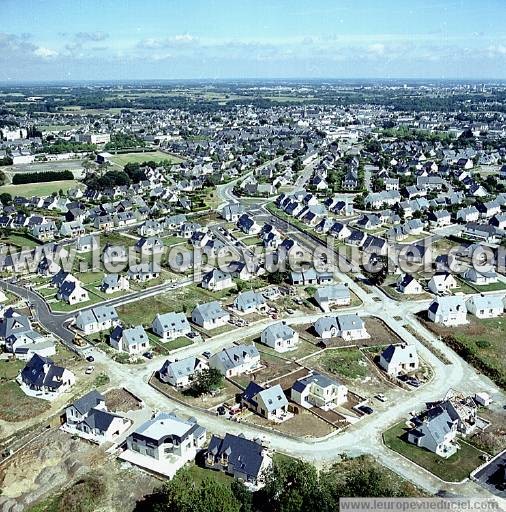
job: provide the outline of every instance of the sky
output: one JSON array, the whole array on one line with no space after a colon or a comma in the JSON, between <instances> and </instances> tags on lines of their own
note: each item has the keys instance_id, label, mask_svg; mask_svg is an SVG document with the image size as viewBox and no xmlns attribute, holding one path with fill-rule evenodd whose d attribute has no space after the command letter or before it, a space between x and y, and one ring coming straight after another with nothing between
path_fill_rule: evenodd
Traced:
<instances>
[{"instance_id":1,"label":"sky","mask_svg":"<svg viewBox=\"0 0 506 512\"><path fill-rule=\"evenodd\" d=\"M0 0L0 81L171 79L284 78L444 78L481 79L506 78L506 0L169 0Z\"/></svg>"}]
</instances>

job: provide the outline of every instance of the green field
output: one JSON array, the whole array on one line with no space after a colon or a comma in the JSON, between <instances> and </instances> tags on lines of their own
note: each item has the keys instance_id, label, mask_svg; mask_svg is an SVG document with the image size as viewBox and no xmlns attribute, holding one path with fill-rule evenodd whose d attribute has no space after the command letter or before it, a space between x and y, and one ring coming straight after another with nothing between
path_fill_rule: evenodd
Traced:
<instances>
[{"instance_id":1,"label":"green field","mask_svg":"<svg viewBox=\"0 0 506 512\"><path fill-rule=\"evenodd\" d=\"M60 190L66 191L71 188L76 187L78 182L74 180L65 180L59 181L13 185L5 185L0 187L0 193L8 193L13 196L23 196L27 197L36 196L46 196L50 195L54 192L58 192Z\"/></svg>"},{"instance_id":2,"label":"green field","mask_svg":"<svg viewBox=\"0 0 506 512\"><path fill-rule=\"evenodd\" d=\"M135 152L131 153L117 154L113 155L110 159L112 163L116 164L122 167L129 163L142 163L146 161L153 161L157 163L164 160L168 160L172 163L177 163L182 161L182 159L176 157L159 151L152 152Z\"/></svg>"},{"instance_id":3,"label":"green field","mask_svg":"<svg viewBox=\"0 0 506 512\"><path fill-rule=\"evenodd\" d=\"M468 477L471 472L483 462L480 458L482 452L461 440L457 441L461 448L453 455L447 459L442 458L436 454L407 442L405 439L406 433L406 429L402 421L383 433L383 438L386 446L426 469L438 477L448 482L459 482Z\"/></svg>"}]
</instances>

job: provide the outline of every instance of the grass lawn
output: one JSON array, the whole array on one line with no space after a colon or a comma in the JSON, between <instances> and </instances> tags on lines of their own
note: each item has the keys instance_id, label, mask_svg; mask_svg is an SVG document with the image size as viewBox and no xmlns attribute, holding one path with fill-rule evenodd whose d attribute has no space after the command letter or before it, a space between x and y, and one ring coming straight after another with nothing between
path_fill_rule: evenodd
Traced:
<instances>
[{"instance_id":1,"label":"grass lawn","mask_svg":"<svg viewBox=\"0 0 506 512\"><path fill-rule=\"evenodd\" d=\"M461 448L453 455L446 460L427 450L408 443L405 439L407 430L403 422L395 425L382 434L386 446L426 469L443 480L450 482L459 482L468 477L471 472L483 462L480 458L482 452L461 440L457 441Z\"/></svg>"},{"instance_id":2,"label":"grass lawn","mask_svg":"<svg viewBox=\"0 0 506 512\"><path fill-rule=\"evenodd\" d=\"M165 342L162 342L163 345L167 350L171 351L184 347L191 345L193 342L192 340L186 337L180 337L173 340Z\"/></svg>"},{"instance_id":3,"label":"grass lawn","mask_svg":"<svg viewBox=\"0 0 506 512\"><path fill-rule=\"evenodd\" d=\"M103 300L101 296L96 295L88 289L89 295L89 300L72 305L66 303L62 301L57 301L51 304L51 310L58 312L71 312L79 309L91 307L91 306L100 302Z\"/></svg>"},{"instance_id":4,"label":"grass lawn","mask_svg":"<svg viewBox=\"0 0 506 512\"><path fill-rule=\"evenodd\" d=\"M452 348L461 354L464 359L487 375L502 388L506 387L506 359L504 355L504 340L506 336L506 316L488 319L478 319L472 315L468 315L469 324L456 327L445 327L428 321L424 323L427 327L441 337L452 336L456 339L459 346Z\"/></svg>"},{"instance_id":5,"label":"grass lawn","mask_svg":"<svg viewBox=\"0 0 506 512\"><path fill-rule=\"evenodd\" d=\"M112 162L123 167L128 163L142 163L146 161L153 161L157 163L166 160L170 161L172 163L177 163L182 161L181 159L171 155L158 151L151 152L138 152L118 154L113 155L110 159Z\"/></svg>"},{"instance_id":6,"label":"grass lawn","mask_svg":"<svg viewBox=\"0 0 506 512\"><path fill-rule=\"evenodd\" d=\"M330 349L325 351L321 357L321 362L327 371L350 379L364 379L369 373L367 363L362 353L357 348L350 348L346 349Z\"/></svg>"},{"instance_id":7,"label":"grass lawn","mask_svg":"<svg viewBox=\"0 0 506 512\"><path fill-rule=\"evenodd\" d=\"M241 242L245 244L247 246L262 245L262 243L260 239L256 236L249 236L242 239L241 238Z\"/></svg>"},{"instance_id":8,"label":"grass lawn","mask_svg":"<svg viewBox=\"0 0 506 512\"><path fill-rule=\"evenodd\" d=\"M25 184L13 185L5 185L0 187L0 193L8 193L13 196L25 196L29 197L34 196L46 196L50 195L54 192L58 192L60 189L64 191L77 186L78 182L74 180L63 180L61 181L57 181Z\"/></svg>"},{"instance_id":9,"label":"grass lawn","mask_svg":"<svg viewBox=\"0 0 506 512\"><path fill-rule=\"evenodd\" d=\"M185 465L192 477L192 479L198 486L206 479L212 479L219 483L224 484L230 485L233 481L233 477L225 474L224 472L204 468L199 466L194 463Z\"/></svg>"},{"instance_id":10,"label":"grass lawn","mask_svg":"<svg viewBox=\"0 0 506 512\"><path fill-rule=\"evenodd\" d=\"M496 282L498 283L493 283L486 285L474 285L474 286L479 292L494 291L501 291L506 289L506 285L505 284L501 282Z\"/></svg>"},{"instance_id":11,"label":"grass lawn","mask_svg":"<svg viewBox=\"0 0 506 512\"><path fill-rule=\"evenodd\" d=\"M11 422L16 422L35 417L49 409L50 405L47 401L26 396L15 381L0 384L0 419Z\"/></svg>"},{"instance_id":12,"label":"grass lawn","mask_svg":"<svg viewBox=\"0 0 506 512\"><path fill-rule=\"evenodd\" d=\"M182 243L186 243L185 239L181 237L172 235L169 235L162 237L163 242L165 246L171 246Z\"/></svg>"},{"instance_id":13,"label":"grass lawn","mask_svg":"<svg viewBox=\"0 0 506 512\"><path fill-rule=\"evenodd\" d=\"M11 233L9 236L1 240L1 241L6 243L23 249L27 248L31 249L40 245L37 241L28 236L18 233Z\"/></svg>"},{"instance_id":14,"label":"grass lawn","mask_svg":"<svg viewBox=\"0 0 506 512\"><path fill-rule=\"evenodd\" d=\"M110 232L106 234L101 234L100 239L101 246L104 247L107 243L113 246L117 246L130 247L136 245L137 239L125 236L118 232Z\"/></svg>"},{"instance_id":15,"label":"grass lawn","mask_svg":"<svg viewBox=\"0 0 506 512\"><path fill-rule=\"evenodd\" d=\"M182 287L151 297L144 298L142 301L137 301L118 307L117 310L120 317L130 324L150 324L157 313L161 314L174 311L179 312L183 311L189 314L198 303L208 302L213 300L217 300L228 295L228 290L215 293L203 289L194 284ZM233 289L231 293L235 293Z\"/></svg>"},{"instance_id":16,"label":"grass lawn","mask_svg":"<svg viewBox=\"0 0 506 512\"><path fill-rule=\"evenodd\" d=\"M10 381L15 379L20 371L26 364L26 362L19 360L11 360L7 361L3 360L0 363L0 382Z\"/></svg>"}]
</instances>

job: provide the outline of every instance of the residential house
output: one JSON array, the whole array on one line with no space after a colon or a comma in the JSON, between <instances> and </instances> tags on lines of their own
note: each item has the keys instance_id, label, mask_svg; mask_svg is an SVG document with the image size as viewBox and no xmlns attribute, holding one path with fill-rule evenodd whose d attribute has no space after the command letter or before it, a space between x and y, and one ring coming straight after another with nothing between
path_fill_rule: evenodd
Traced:
<instances>
[{"instance_id":1,"label":"residential house","mask_svg":"<svg viewBox=\"0 0 506 512\"><path fill-rule=\"evenodd\" d=\"M178 470L187 462L194 459L198 451L206 441L206 430L197 423L195 418L183 419L172 413L158 412L154 417L148 420L126 438L126 450L119 455L120 459L159 474L172 478Z\"/></svg>"},{"instance_id":2,"label":"residential house","mask_svg":"<svg viewBox=\"0 0 506 512\"><path fill-rule=\"evenodd\" d=\"M105 274L100 285L100 289L103 293L110 294L118 293L122 291L126 291L129 290L130 283L127 277L120 274Z\"/></svg>"},{"instance_id":3,"label":"residential house","mask_svg":"<svg viewBox=\"0 0 506 512\"><path fill-rule=\"evenodd\" d=\"M131 426L131 420L116 414L109 412L105 404L105 398L95 390L93 390L82 397L66 408L65 414L66 422L61 429L89 440L101 444L105 442L113 442Z\"/></svg>"},{"instance_id":4,"label":"residential house","mask_svg":"<svg viewBox=\"0 0 506 512\"><path fill-rule=\"evenodd\" d=\"M213 291L218 291L229 288L234 286L231 274L226 273L216 268L204 274L201 283L202 288Z\"/></svg>"},{"instance_id":5,"label":"residential house","mask_svg":"<svg viewBox=\"0 0 506 512\"><path fill-rule=\"evenodd\" d=\"M192 330L187 318L183 313L170 312L163 314L157 314L152 323L152 329L154 333L165 341L188 335Z\"/></svg>"},{"instance_id":6,"label":"residential house","mask_svg":"<svg viewBox=\"0 0 506 512\"><path fill-rule=\"evenodd\" d=\"M324 339L328 339L337 337L341 337L348 341L371 338L365 327L363 320L356 314L344 314L342 315L322 317L315 322L314 328L318 336Z\"/></svg>"},{"instance_id":7,"label":"residential house","mask_svg":"<svg viewBox=\"0 0 506 512\"><path fill-rule=\"evenodd\" d=\"M419 361L416 346L403 343L400 345L390 345L380 354L379 361L379 365L389 376L396 377L401 374L416 371L419 367Z\"/></svg>"},{"instance_id":8,"label":"residential house","mask_svg":"<svg viewBox=\"0 0 506 512\"><path fill-rule=\"evenodd\" d=\"M441 407L436 407L426 412L425 416L417 419L415 427L408 432L408 442L409 442L419 447L424 448L444 458L448 458L456 452L455 440L457 432L457 421L452 419L446 410Z\"/></svg>"},{"instance_id":9,"label":"residential house","mask_svg":"<svg viewBox=\"0 0 506 512\"><path fill-rule=\"evenodd\" d=\"M210 357L209 362L209 366L218 370L227 378L234 377L246 373L252 372L260 367L260 355L254 344L249 345L237 345L229 348L225 348Z\"/></svg>"},{"instance_id":10,"label":"residential house","mask_svg":"<svg viewBox=\"0 0 506 512\"><path fill-rule=\"evenodd\" d=\"M471 296L466 302L467 311L478 318L493 318L502 315L504 311L504 306L502 297L498 295L486 295L480 294Z\"/></svg>"},{"instance_id":11,"label":"residential house","mask_svg":"<svg viewBox=\"0 0 506 512\"><path fill-rule=\"evenodd\" d=\"M460 296L447 296L443 297L439 297L431 303L428 309L428 318L433 322L442 324L446 326L452 326L463 325L467 323L467 311L464 297Z\"/></svg>"},{"instance_id":12,"label":"residential house","mask_svg":"<svg viewBox=\"0 0 506 512\"><path fill-rule=\"evenodd\" d=\"M192 310L192 321L197 325L207 330L209 330L217 328L227 324L230 319L230 314L223 309L218 301L213 301L211 302L198 305Z\"/></svg>"},{"instance_id":13,"label":"residential house","mask_svg":"<svg viewBox=\"0 0 506 512\"><path fill-rule=\"evenodd\" d=\"M148 262L129 266L128 275L129 278L140 282L144 282L158 278L160 275L160 270L155 268L155 264Z\"/></svg>"},{"instance_id":14,"label":"residential house","mask_svg":"<svg viewBox=\"0 0 506 512\"><path fill-rule=\"evenodd\" d=\"M270 421L278 423L284 421L294 415L288 411L288 401L280 385L278 384L265 388L261 386L254 381L250 381L247 387L241 396L241 405Z\"/></svg>"},{"instance_id":15,"label":"residential house","mask_svg":"<svg viewBox=\"0 0 506 512\"><path fill-rule=\"evenodd\" d=\"M458 287L458 284L455 278L451 273L447 272L443 272L434 274L428 283L428 287L431 292L435 294L450 293L451 290Z\"/></svg>"},{"instance_id":16,"label":"residential house","mask_svg":"<svg viewBox=\"0 0 506 512\"><path fill-rule=\"evenodd\" d=\"M348 389L344 384L321 373L313 371L306 376L295 381L291 389L291 399L296 403L307 409L317 407L323 410L331 410L347 402L348 396Z\"/></svg>"},{"instance_id":17,"label":"residential house","mask_svg":"<svg viewBox=\"0 0 506 512\"><path fill-rule=\"evenodd\" d=\"M261 343L273 349L277 352L285 352L297 348L299 341L299 336L297 332L284 322L278 322L266 327L261 334Z\"/></svg>"},{"instance_id":18,"label":"residential house","mask_svg":"<svg viewBox=\"0 0 506 512\"><path fill-rule=\"evenodd\" d=\"M321 309L325 312L329 312L335 306L343 306L351 304L351 294L347 284L338 284L336 285L331 285L318 288L313 297Z\"/></svg>"},{"instance_id":19,"label":"residential house","mask_svg":"<svg viewBox=\"0 0 506 512\"><path fill-rule=\"evenodd\" d=\"M166 360L159 371L159 377L162 382L167 383L177 388L182 389L187 388L191 383L191 381L195 374L208 367L207 362L202 359L192 356L177 360Z\"/></svg>"},{"instance_id":20,"label":"residential house","mask_svg":"<svg viewBox=\"0 0 506 512\"><path fill-rule=\"evenodd\" d=\"M78 280L72 281L68 280L63 282L59 289L57 293L57 299L62 300L70 305L74 305L80 303L89 301L89 295L87 290L83 288Z\"/></svg>"},{"instance_id":21,"label":"residential house","mask_svg":"<svg viewBox=\"0 0 506 512\"><path fill-rule=\"evenodd\" d=\"M66 369L55 364L51 359L35 354L30 360L20 373L17 379L24 393L30 396L47 400L53 400L70 389L75 382L75 377L73 373Z\"/></svg>"},{"instance_id":22,"label":"residential house","mask_svg":"<svg viewBox=\"0 0 506 512\"><path fill-rule=\"evenodd\" d=\"M472 267L467 270L463 273L463 278L473 284L478 286L482 286L497 283L498 279L497 273L493 269L489 270L479 270L476 268Z\"/></svg>"},{"instance_id":23,"label":"residential house","mask_svg":"<svg viewBox=\"0 0 506 512\"><path fill-rule=\"evenodd\" d=\"M77 314L75 322L76 327L77 327L86 334L91 334L110 329L116 326L119 320L118 314L113 306L104 305L81 311Z\"/></svg>"},{"instance_id":24,"label":"residential house","mask_svg":"<svg viewBox=\"0 0 506 512\"><path fill-rule=\"evenodd\" d=\"M222 471L245 483L246 485L255 489L261 488L265 483L265 478L268 470L272 464L272 459L267 450L262 444L260 440L248 440L242 434L238 436L227 433L223 439L213 434L205 455L205 465L209 468Z\"/></svg>"},{"instance_id":25,"label":"residential house","mask_svg":"<svg viewBox=\"0 0 506 512\"><path fill-rule=\"evenodd\" d=\"M132 328L123 328L121 325L117 325L110 334L109 341L111 346L120 352L125 352L131 355L141 354L149 350L150 346L149 338L143 327L139 325Z\"/></svg>"},{"instance_id":26,"label":"residential house","mask_svg":"<svg viewBox=\"0 0 506 512\"><path fill-rule=\"evenodd\" d=\"M410 294L414 295L423 293L423 288L421 284L410 274L401 275L397 281L396 287L399 292L405 294Z\"/></svg>"},{"instance_id":27,"label":"residential house","mask_svg":"<svg viewBox=\"0 0 506 512\"><path fill-rule=\"evenodd\" d=\"M244 292L240 292L237 296L234 301L234 308L242 313L246 314L255 312L263 310L267 307L265 299L262 294L259 293L252 290L249 290Z\"/></svg>"}]
</instances>

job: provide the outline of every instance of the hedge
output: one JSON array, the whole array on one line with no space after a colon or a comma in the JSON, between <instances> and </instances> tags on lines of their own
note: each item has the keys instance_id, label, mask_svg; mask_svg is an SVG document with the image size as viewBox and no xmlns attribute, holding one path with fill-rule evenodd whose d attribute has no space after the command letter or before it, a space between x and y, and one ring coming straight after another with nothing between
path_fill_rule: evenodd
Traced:
<instances>
[{"instance_id":1,"label":"hedge","mask_svg":"<svg viewBox=\"0 0 506 512\"><path fill-rule=\"evenodd\" d=\"M68 170L63 171L50 171L42 172L24 173L14 174L12 181L13 184L21 184L36 183L57 181L64 180L70 180L74 179L73 173Z\"/></svg>"}]
</instances>

